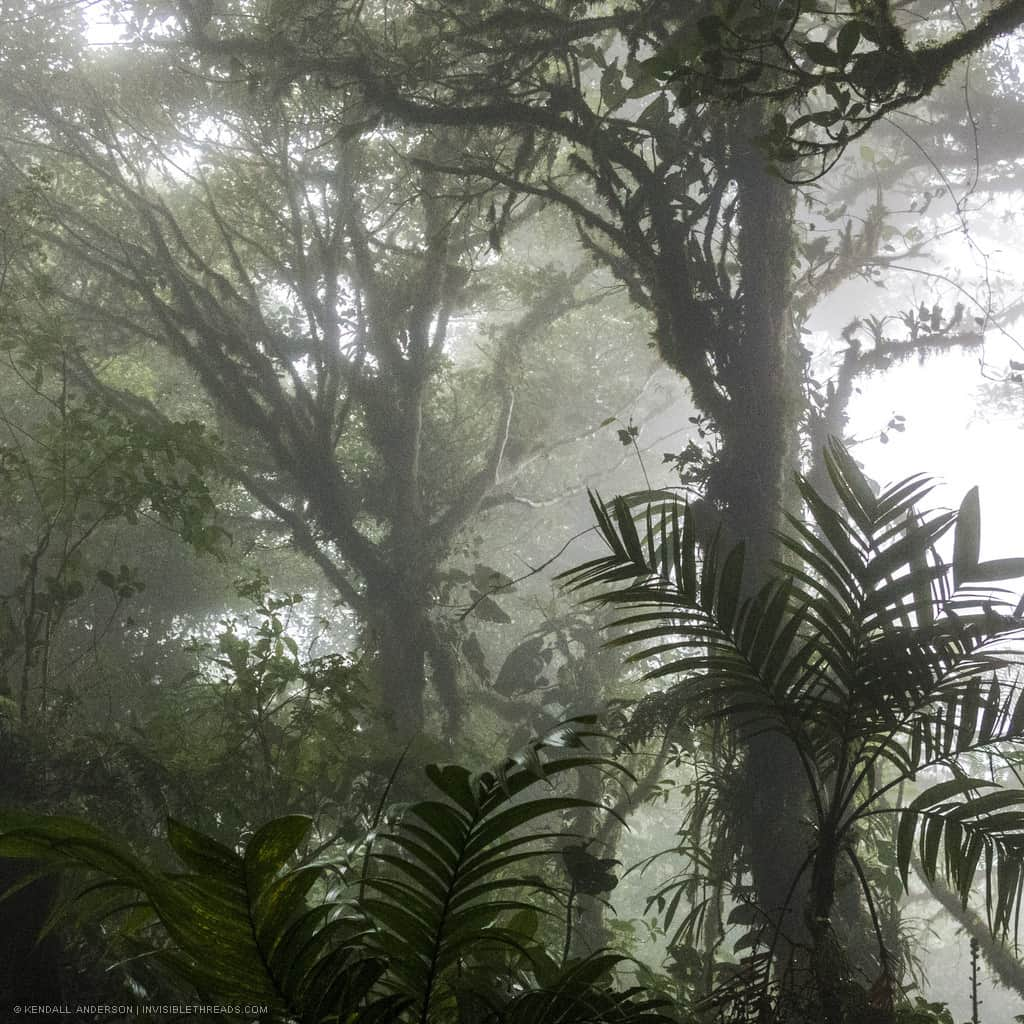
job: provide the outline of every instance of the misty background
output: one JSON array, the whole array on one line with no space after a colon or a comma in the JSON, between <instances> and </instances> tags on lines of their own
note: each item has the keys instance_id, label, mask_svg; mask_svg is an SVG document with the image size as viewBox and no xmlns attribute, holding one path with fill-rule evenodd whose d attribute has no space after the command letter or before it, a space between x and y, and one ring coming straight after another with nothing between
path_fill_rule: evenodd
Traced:
<instances>
[{"instance_id":1,"label":"misty background","mask_svg":"<svg viewBox=\"0 0 1024 1024\"><path fill-rule=\"evenodd\" d=\"M419 797L418 765L454 761L478 771L569 717L613 706L623 737L638 700L668 685L608 641L608 610L562 588L556 576L603 552L589 496L670 491L693 501L698 525L747 542L749 573L770 573L783 511L802 514L794 473L821 485L827 439L838 436L876 486L924 472L937 482L924 507L956 510L970 487L980 487L983 560L1020 556L1024 437L1021 36L1013 23L991 31L925 89L920 79L857 79L858 58L886 49L865 27L840 39L847 12L796 11L796 86L759 36L760 79L733 41L763 30L721 4L251 2L238 0L50 2L0 2L0 361L0 733L4 807L84 817L148 851L172 816L232 847L274 816L308 813L320 853L359 845L391 780L399 801ZM580 898L572 954L613 946L639 961L620 973L696 1000L720 963L740 963L746 924L721 886L705 931L679 928L699 889L686 888L671 915L655 894L681 870L681 855L627 869L694 840L703 758L717 738L649 729L621 755L640 784L630 800L594 782L587 795L620 811L629 828L588 826L615 885ZM878 862L898 920L900 988L971 1020L970 939L981 943L981 1021L1003 1024L1024 1011L1024 970L1011 941L993 941L981 912L913 873L904 893L893 864ZM161 979L139 974L108 921L55 930L38 985L167 1002ZM911 47L935 47L987 18L990 4L876 4ZM766 749L732 764L749 787L776 778ZM736 879L765 877L770 851L737 854ZM21 905L23 931L46 920L50 895ZM752 819L734 828L737 852L766 824ZM1012 780L978 754L977 771ZM767 821L791 820L755 799ZM10 964L30 947L11 939Z\"/></svg>"}]
</instances>

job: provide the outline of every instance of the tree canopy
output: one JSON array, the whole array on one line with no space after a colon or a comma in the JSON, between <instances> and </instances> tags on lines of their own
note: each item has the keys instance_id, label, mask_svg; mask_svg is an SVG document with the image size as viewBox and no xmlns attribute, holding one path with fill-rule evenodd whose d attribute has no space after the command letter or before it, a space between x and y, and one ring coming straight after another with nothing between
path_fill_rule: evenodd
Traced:
<instances>
[{"instance_id":1,"label":"tree canopy","mask_svg":"<svg viewBox=\"0 0 1024 1024\"><path fill-rule=\"evenodd\" d=\"M856 395L896 365L1010 342L1021 301L978 238L1018 188L1019 3L716 3L450 2L118 0L3 9L0 175L0 456L5 540L0 549L0 724L14 764L11 805L113 819L109 834L36 818L9 818L0 847L42 868L69 841L78 860L148 899L147 939L178 978L123 974L149 991L182 984L225 998L188 931L206 910L147 862L161 818L204 893L268 856L255 906L294 886L281 920L314 940L331 915L365 915L370 932L345 932L335 967L358 963L362 982L342 999L318 945L306 965L357 1019L522 1019L592 1002L609 1020L660 1019L662 1001L611 983L629 970L695 1020L911 1020L901 987L914 971L901 915L911 865L937 887L945 854L948 905L968 904L982 876L992 929L1005 937L1019 899L1016 650L989 662L986 643L1015 635L1019 562L981 559L975 497L954 513L922 513L920 477L880 489L850 430ZM684 880L647 890L670 970L593 955L610 941L627 818L658 831L651 800L665 799L683 824L672 841ZM448 862L464 825L508 853L492 880L501 952L471 963L464 947L412 978L452 893L464 884ZM560 906L558 928L501 895L519 870L516 804L500 830L483 822L509 796L509 776L556 783L533 884ZM600 609L575 606L553 579L571 558L638 612L626 633L656 642L635 664L618 662ZM567 720L601 710L597 754L542 757ZM326 876L285 866L292 854L310 865L325 855L355 888L322 919L311 909ZM307 974L280 980L282 1019L316 1019L326 1005ZM879 413L878 441L903 438L910 406ZM402 763L455 758L484 772L431 767L424 783ZM956 237L980 273L941 264ZM586 491L620 497L587 519ZM1011 355L998 386L1012 390L1021 363ZM126 937L87 912L93 935ZM915 773L949 770L937 790ZM471 996L448 967L481 982ZM890 835L874 819L903 815Z\"/></svg>"}]
</instances>

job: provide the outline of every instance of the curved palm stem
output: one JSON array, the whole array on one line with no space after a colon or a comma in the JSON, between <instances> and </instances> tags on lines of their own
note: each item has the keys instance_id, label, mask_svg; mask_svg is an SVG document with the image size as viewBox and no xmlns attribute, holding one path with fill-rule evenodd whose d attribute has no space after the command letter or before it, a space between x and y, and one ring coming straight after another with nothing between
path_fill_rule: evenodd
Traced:
<instances>
[{"instance_id":1,"label":"curved palm stem","mask_svg":"<svg viewBox=\"0 0 1024 1024\"><path fill-rule=\"evenodd\" d=\"M884 959L888 952L885 942L871 886L865 874L859 859L853 849L846 847L845 851L859 880L860 886L868 907L873 929L878 943L880 956Z\"/></svg>"}]
</instances>

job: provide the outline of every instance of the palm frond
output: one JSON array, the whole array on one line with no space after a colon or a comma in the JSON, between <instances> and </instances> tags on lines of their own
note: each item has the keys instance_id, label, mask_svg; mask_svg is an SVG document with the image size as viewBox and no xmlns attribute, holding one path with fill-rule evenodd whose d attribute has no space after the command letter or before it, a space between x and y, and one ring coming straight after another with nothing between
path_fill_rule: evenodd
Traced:
<instances>
[{"instance_id":1,"label":"palm frond","mask_svg":"<svg viewBox=\"0 0 1024 1024\"><path fill-rule=\"evenodd\" d=\"M995 934L1006 935L1012 927L1016 940L1024 888L1024 790L1000 788L987 779L956 778L933 785L916 797L900 815L897 836L897 862L904 885L908 884L909 867L916 848L923 875L929 883L941 872L966 907L979 865L983 860L986 880L985 899L990 927ZM984 788L995 792L980 793Z\"/></svg>"},{"instance_id":2,"label":"palm frond","mask_svg":"<svg viewBox=\"0 0 1024 1024\"><path fill-rule=\"evenodd\" d=\"M554 785L564 774L586 767L630 776L615 760L587 749L587 742L603 736L592 716L566 720L489 771L476 775L457 765L426 766L426 776L440 797L411 803L393 830L369 843L361 879L343 862L292 863L305 840L312 821L294 814L261 827L240 853L173 820L168 823L169 844L187 871L176 873L154 870L124 842L78 820L12 813L0 815L0 856L36 862L25 883L49 871L83 871L88 878L74 905L94 920L129 911L131 949L155 958L200 995L221 1005L257 1002L268 1006L273 1020L318 1024L378 1024L449 1019L453 1001L465 996L474 963L496 951L521 964L514 987L490 973L490 1020L645 1024L667 1021L663 1002L637 989L616 990L612 968L622 959L605 954L559 968L515 919L537 914L536 893L550 891L551 884L524 872L564 836L561 825L564 812L598 808L593 801L558 792ZM342 875L342 897L324 898L330 878ZM142 930L154 924L167 938L147 945Z\"/></svg>"},{"instance_id":3,"label":"palm frond","mask_svg":"<svg viewBox=\"0 0 1024 1024\"><path fill-rule=\"evenodd\" d=\"M607 505L591 495L598 529L610 552L561 575L570 589L601 588L591 599L625 611L613 624L622 633L611 643L639 645L631 660L655 662L647 678L677 677L674 696L691 717L717 700L718 713L739 714L754 728L779 728L799 742L814 742L800 723L815 720L821 733L842 737L854 724L866 744L890 727L901 727L972 679L999 667L999 654L986 646L1012 629L1013 623L998 611L1010 606L993 582L1024 574L1024 558L979 563L977 493L970 491L958 512L919 513L916 506L932 487L926 477L917 474L876 494L842 444L833 441L826 453L826 468L841 505L834 509L803 479L799 485L810 519L788 516L789 530L779 538L792 561L778 564L778 576L751 597L744 598L742 544L722 556L717 539L699 544L689 508L682 501L663 499L636 514L634 501L619 497ZM946 564L936 553L936 545L955 525L954 560Z\"/></svg>"},{"instance_id":4,"label":"palm frond","mask_svg":"<svg viewBox=\"0 0 1024 1024\"><path fill-rule=\"evenodd\" d=\"M563 581L616 611L614 645L637 645L631 660L644 660L648 678L671 678L671 686L640 703L657 705L659 721L721 719L736 738L770 728L788 736L805 769L817 822L811 862L845 848L855 858L857 827L881 813L899 815L899 856L903 881L915 847L928 878L941 869L965 901L982 865L991 925L1002 934L1016 921L1024 894L1024 792L1002 789L982 794L983 781L966 779L960 761L965 755L1024 737L1024 691L1005 671L1020 657L1024 606L999 584L1024 576L1024 559L980 560L980 511L977 489L968 492L957 511L920 511L932 484L919 474L876 492L842 444L833 441L824 460L838 502L833 507L805 479L798 480L805 516L790 515L780 542L787 558L756 594L745 593L742 546L723 554L715 538L699 543L690 511L683 502L663 499L638 512L636 500L591 501L609 553L563 575ZM904 810L891 807L891 795L925 768L940 768L955 777L928 790ZM813 912L823 949L831 943L827 894ZM953 553L949 561L938 550L952 531Z\"/></svg>"},{"instance_id":5,"label":"palm frond","mask_svg":"<svg viewBox=\"0 0 1024 1024\"><path fill-rule=\"evenodd\" d=\"M211 1001L229 1005L242 997L267 1005L277 1015L315 1024L335 1013L343 1020L373 1010L373 1014L398 1012L405 1000L392 996L371 998L371 992L386 969L384 961L365 955L365 927L355 917L339 914L340 906L307 904L308 893L331 869L329 865L287 866L312 825L309 817L291 816L269 822L252 837L241 854L173 820L168 823L169 844L190 872L177 874L151 870L125 843L74 819L8 814L0 816L0 856L35 860L46 870L84 870L127 892L163 926L172 943L153 952L186 984Z\"/></svg>"},{"instance_id":6,"label":"palm frond","mask_svg":"<svg viewBox=\"0 0 1024 1024\"><path fill-rule=\"evenodd\" d=\"M417 1000L423 1020L445 989L444 976L479 943L522 950L522 936L502 925L514 913L533 910L535 903L523 895L523 889L546 890L546 883L525 873L562 833L543 822L551 816L598 806L588 799L556 794L521 799L524 791L540 782L550 783L564 773L592 766L621 770L614 761L585 750L585 739L597 735L592 717L579 717L532 742L493 771L476 776L461 766L428 766L427 777L442 798L411 804L396 829L383 836L385 849L373 852L374 869L363 882L373 893L360 904L376 928L371 944L392 966L389 978L398 990ZM559 751L557 759L546 759L551 750Z\"/></svg>"},{"instance_id":7,"label":"palm frond","mask_svg":"<svg viewBox=\"0 0 1024 1024\"><path fill-rule=\"evenodd\" d=\"M792 688L818 680L798 638L799 620L790 614L795 592L794 581L785 578L768 583L752 598L744 598L744 549L742 543L721 556L718 538L699 546L690 509L683 501L664 501L642 513L646 531L641 538L628 500L619 497L606 507L597 495L590 496L601 533L612 553L562 574L560 579L573 590L597 586L605 588L590 600L630 610L612 624L623 633L610 643L643 645L629 660L655 662L644 678L676 676L686 681L674 691L694 719L720 715L740 716L748 733L771 727L803 736L807 717L792 701ZM817 705L817 694L807 698Z\"/></svg>"}]
</instances>

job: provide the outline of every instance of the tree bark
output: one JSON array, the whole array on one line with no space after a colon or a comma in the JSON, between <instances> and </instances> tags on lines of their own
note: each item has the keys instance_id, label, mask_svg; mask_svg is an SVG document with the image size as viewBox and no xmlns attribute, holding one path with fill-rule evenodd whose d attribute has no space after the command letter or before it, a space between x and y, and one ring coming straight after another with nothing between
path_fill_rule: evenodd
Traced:
<instances>
[{"instance_id":1,"label":"tree bark","mask_svg":"<svg viewBox=\"0 0 1024 1024\"><path fill-rule=\"evenodd\" d=\"M708 487L708 499L723 510L725 543L745 543L748 593L753 593L773 571L773 561L782 556L775 532L783 525L785 511L796 512L799 499L795 484L802 403L800 384L800 349L789 320L794 254L792 217L794 202L792 189L769 172L764 154L750 141L758 135L758 113L749 112L736 123L733 162L739 197L740 320L721 374L729 402L718 420L722 449ZM807 785L795 750L786 738L770 731L751 738L746 754L740 832L761 908L785 934L800 935L804 894L793 892L794 879L807 853L802 821Z\"/></svg>"}]
</instances>

